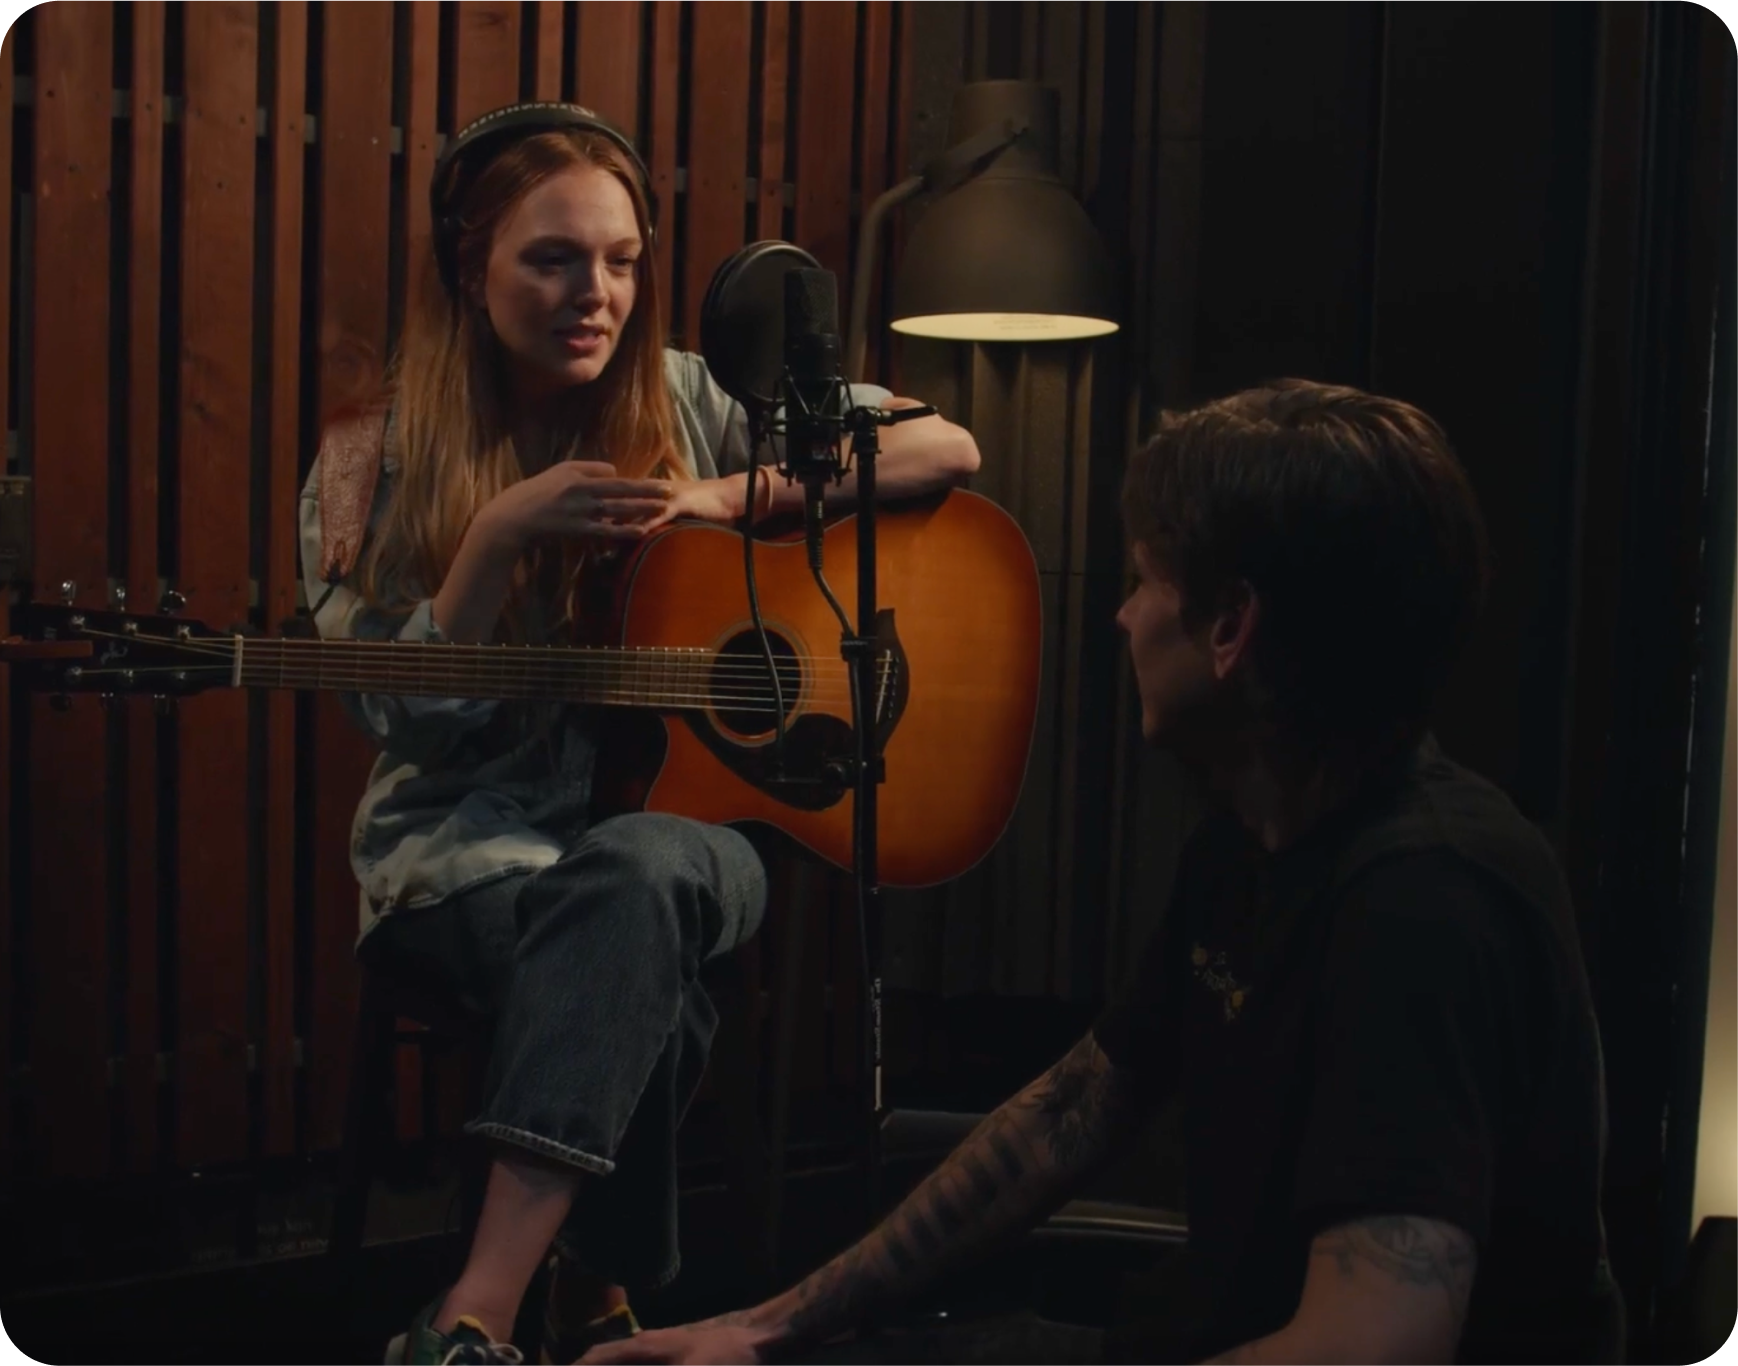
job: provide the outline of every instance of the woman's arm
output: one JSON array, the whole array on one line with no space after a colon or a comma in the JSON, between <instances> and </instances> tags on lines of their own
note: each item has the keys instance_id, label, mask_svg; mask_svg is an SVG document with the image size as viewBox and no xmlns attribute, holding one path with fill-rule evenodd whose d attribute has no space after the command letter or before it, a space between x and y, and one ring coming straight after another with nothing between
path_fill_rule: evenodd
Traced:
<instances>
[{"instance_id":1,"label":"woman's arm","mask_svg":"<svg viewBox=\"0 0 1738 1366\"><path fill-rule=\"evenodd\" d=\"M980 454L971 432L935 414L880 429L880 453L876 460L877 493L884 500L924 494L961 484L980 467ZM802 488L775 478L773 489L773 510L801 510ZM836 489L829 487L828 502L849 502L856 498L857 475L854 468ZM881 406L890 410L922 407L920 400L892 396Z\"/></svg>"},{"instance_id":2,"label":"woman's arm","mask_svg":"<svg viewBox=\"0 0 1738 1366\"><path fill-rule=\"evenodd\" d=\"M971 432L936 415L918 418L881 430L876 470L878 501L915 496L962 484L980 465L980 454ZM651 525L683 516L730 524L740 520L749 496L746 471L716 478L674 484L671 509ZM788 483L771 467L770 454L765 452L756 472L755 519L774 513L801 511L804 496L800 485ZM853 468L837 486L828 485L827 505L853 503L857 493L857 471ZM917 399L892 397L881 406L891 410L923 406Z\"/></svg>"}]
</instances>

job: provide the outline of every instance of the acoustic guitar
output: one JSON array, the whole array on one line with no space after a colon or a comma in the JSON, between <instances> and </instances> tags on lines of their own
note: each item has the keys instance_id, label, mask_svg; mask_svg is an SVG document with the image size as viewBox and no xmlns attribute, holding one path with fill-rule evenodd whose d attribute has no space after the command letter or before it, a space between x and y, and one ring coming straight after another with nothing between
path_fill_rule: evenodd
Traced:
<instances>
[{"instance_id":1,"label":"acoustic guitar","mask_svg":"<svg viewBox=\"0 0 1738 1366\"><path fill-rule=\"evenodd\" d=\"M184 619L30 603L14 610L15 637L0 646L17 686L56 693L186 695L221 686L566 702L611 709L599 719L600 783L613 793L609 808L671 812L714 823L759 822L778 828L825 860L848 869L852 854L852 707L838 619L813 582L800 534L754 540L756 586L773 649L786 724L780 755L772 679L749 617L741 533L710 524L680 523L658 530L619 559L585 645L556 647L330 640L226 634ZM988 853L1012 817L1030 752L1039 686L1041 615L1036 564L1022 531L1001 508L979 495L958 491L878 511L874 718L886 763L879 803L879 874L888 887L924 887L959 876ZM824 536L825 576L839 601L855 602L858 520L849 515L831 522Z\"/></svg>"}]
</instances>

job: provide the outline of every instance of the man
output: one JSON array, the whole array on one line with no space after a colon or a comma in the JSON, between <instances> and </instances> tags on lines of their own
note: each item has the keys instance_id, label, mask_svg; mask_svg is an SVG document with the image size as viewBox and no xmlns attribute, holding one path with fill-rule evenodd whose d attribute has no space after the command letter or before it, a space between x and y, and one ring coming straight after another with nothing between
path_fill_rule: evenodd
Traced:
<instances>
[{"instance_id":1,"label":"man","mask_svg":"<svg viewBox=\"0 0 1738 1366\"><path fill-rule=\"evenodd\" d=\"M1599 1360L1621 1350L1621 1308L1606 1269L1598 1201L1604 1108L1598 1038L1567 889L1547 844L1494 787L1443 758L1426 729L1432 700L1472 628L1485 590L1488 550L1475 500L1439 426L1410 405L1344 388L1286 380L1168 418L1130 466L1123 503L1139 581L1121 610L1149 741L1170 748L1226 809L1203 822L1184 851L1164 923L1127 988L1069 1055L1001 1107L870 1235L787 1293L753 1309L595 1350L586 1361L747 1361L796 1356L878 1315L1046 1216L1127 1143L1156 1104L1181 1092L1189 1227L1186 1294L1137 1353L1146 1360L1328 1361Z\"/></svg>"}]
</instances>

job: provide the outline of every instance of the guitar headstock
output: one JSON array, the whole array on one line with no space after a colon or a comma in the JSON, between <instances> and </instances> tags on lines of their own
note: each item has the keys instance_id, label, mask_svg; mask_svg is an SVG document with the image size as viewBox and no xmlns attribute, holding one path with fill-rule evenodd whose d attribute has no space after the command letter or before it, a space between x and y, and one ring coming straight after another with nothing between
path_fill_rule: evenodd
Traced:
<instances>
[{"instance_id":1,"label":"guitar headstock","mask_svg":"<svg viewBox=\"0 0 1738 1366\"><path fill-rule=\"evenodd\" d=\"M184 696L230 684L234 652L230 637L200 623L165 615L145 615L42 603L27 603L13 609L10 625L16 636L0 644L0 663L8 666L13 687L57 694L88 693L129 695Z\"/></svg>"}]
</instances>

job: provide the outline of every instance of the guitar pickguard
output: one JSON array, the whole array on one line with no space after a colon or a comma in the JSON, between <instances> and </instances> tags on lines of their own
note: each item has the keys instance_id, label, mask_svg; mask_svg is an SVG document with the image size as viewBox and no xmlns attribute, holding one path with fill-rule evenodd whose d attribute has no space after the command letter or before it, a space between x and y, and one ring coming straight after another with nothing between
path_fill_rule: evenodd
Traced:
<instances>
[{"instance_id":1,"label":"guitar pickguard","mask_svg":"<svg viewBox=\"0 0 1738 1366\"><path fill-rule=\"evenodd\" d=\"M680 712L683 723L718 760L746 782L782 802L803 810L824 810L836 804L852 789L851 766L855 756L853 729L847 718L816 711L792 714L791 702L800 695L803 679L790 643L775 630L768 630L779 678L785 689L787 722L782 753L764 714L754 730L741 714L718 709ZM865 703L872 709L879 744L883 748L895 729L909 693L908 664L900 647L891 608L878 615L875 643L877 686ZM752 633L745 632L725 644L720 657L759 670L751 675L754 687L768 687L763 655ZM719 725L720 716L732 725Z\"/></svg>"}]
</instances>

